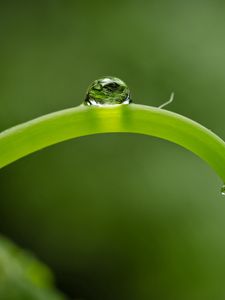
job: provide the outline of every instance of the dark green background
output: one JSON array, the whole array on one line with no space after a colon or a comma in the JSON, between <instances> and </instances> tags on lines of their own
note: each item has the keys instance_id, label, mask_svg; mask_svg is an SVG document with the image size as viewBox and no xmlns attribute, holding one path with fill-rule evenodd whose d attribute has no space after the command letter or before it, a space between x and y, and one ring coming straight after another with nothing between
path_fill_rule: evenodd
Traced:
<instances>
[{"instance_id":1,"label":"dark green background","mask_svg":"<svg viewBox=\"0 0 225 300\"><path fill-rule=\"evenodd\" d=\"M225 200L219 192L222 183L213 171L196 156L174 144L147 136L127 134L108 134L85 137L59 144L25 158L1 170L0 175L0 231L23 247L29 249L52 268L56 275L58 287L73 298L89 300L141 299L184 300L222 300L225 296ZM158 106L168 99L173 90L176 100L167 108L198 121L225 139L225 2L217 0L211 1L145 1L141 0L87 1L46 0L42 1L0 1L0 130L50 112L78 105L83 101L86 88L93 80L106 75L121 77L131 87L133 102Z\"/></svg>"}]
</instances>

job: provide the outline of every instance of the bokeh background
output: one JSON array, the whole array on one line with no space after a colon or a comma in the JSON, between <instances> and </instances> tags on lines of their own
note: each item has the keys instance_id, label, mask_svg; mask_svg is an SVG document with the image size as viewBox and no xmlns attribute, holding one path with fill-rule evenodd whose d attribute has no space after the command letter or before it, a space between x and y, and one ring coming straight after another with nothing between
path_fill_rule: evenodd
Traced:
<instances>
[{"instance_id":1,"label":"bokeh background","mask_svg":"<svg viewBox=\"0 0 225 300\"><path fill-rule=\"evenodd\" d=\"M22 247L28 249L53 270L58 288L72 299L95 300L129 299L206 300L219 300L225 298L225 198L220 195L221 182L211 168L193 154L178 146L162 140L141 135L123 134L105 134L79 138L56 145L22 159L0 171L0 231ZM134 102L149 105L158 106L168 99L173 90L176 100L167 108L200 122L225 139L225 2L219 0L161 1L126 0L102 1L71 1L67 0L15 1L0 1L0 130L54 111L78 105L82 102L87 86L95 79L107 75L120 77L129 84Z\"/></svg>"}]
</instances>

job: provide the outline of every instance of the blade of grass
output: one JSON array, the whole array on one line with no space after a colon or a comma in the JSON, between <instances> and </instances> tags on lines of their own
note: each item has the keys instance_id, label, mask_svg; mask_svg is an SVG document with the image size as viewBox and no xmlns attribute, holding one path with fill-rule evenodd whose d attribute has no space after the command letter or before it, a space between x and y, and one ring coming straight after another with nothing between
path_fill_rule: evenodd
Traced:
<instances>
[{"instance_id":1,"label":"blade of grass","mask_svg":"<svg viewBox=\"0 0 225 300\"><path fill-rule=\"evenodd\" d=\"M203 159L214 169L225 183L225 142L212 132L201 125L181 115L162 109L141 105L131 104L129 105L117 105L97 107L83 106L83 105L76 107L49 114L19 125L0 133L0 168L1 168L31 153L51 145L73 138L92 134L112 132L124 132L144 134L162 138L178 144L191 151Z\"/></svg>"}]
</instances>

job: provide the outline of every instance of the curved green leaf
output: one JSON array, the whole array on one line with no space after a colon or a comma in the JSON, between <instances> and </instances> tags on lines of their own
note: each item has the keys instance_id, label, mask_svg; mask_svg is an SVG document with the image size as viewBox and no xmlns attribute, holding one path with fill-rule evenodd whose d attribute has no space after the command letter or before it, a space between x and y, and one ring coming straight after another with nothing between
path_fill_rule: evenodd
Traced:
<instances>
[{"instance_id":1,"label":"curved green leaf","mask_svg":"<svg viewBox=\"0 0 225 300\"><path fill-rule=\"evenodd\" d=\"M64 110L43 116L5 131L0 134L0 168L1 168L24 156L53 144L73 138L92 134L112 132L124 132L144 134L166 139L182 146L196 154L209 164L225 182L225 142L209 130L197 123L187 118L172 112L158 108L141 105L131 104L127 105L117 105L97 107L80 105L81 106Z\"/></svg>"}]
</instances>

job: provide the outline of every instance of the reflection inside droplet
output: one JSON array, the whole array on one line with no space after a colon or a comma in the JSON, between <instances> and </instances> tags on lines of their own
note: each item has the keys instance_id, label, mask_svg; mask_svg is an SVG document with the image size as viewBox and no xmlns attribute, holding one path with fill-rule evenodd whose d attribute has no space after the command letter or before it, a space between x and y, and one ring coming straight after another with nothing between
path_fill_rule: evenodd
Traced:
<instances>
[{"instance_id":1,"label":"reflection inside droplet","mask_svg":"<svg viewBox=\"0 0 225 300\"><path fill-rule=\"evenodd\" d=\"M225 184L224 184L221 189L221 194L225 196Z\"/></svg>"},{"instance_id":2,"label":"reflection inside droplet","mask_svg":"<svg viewBox=\"0 0 225 300\"><path fill-rule=\"evenodd\" d=\"M130 95L130 91L126 84L120 79L115 77L109 77L111 76L96 80L92 83L88 89L84 103L86 105L102 106L104 105L125 104L129 104L131 101Z\"/></svg>"}]
</instances>

